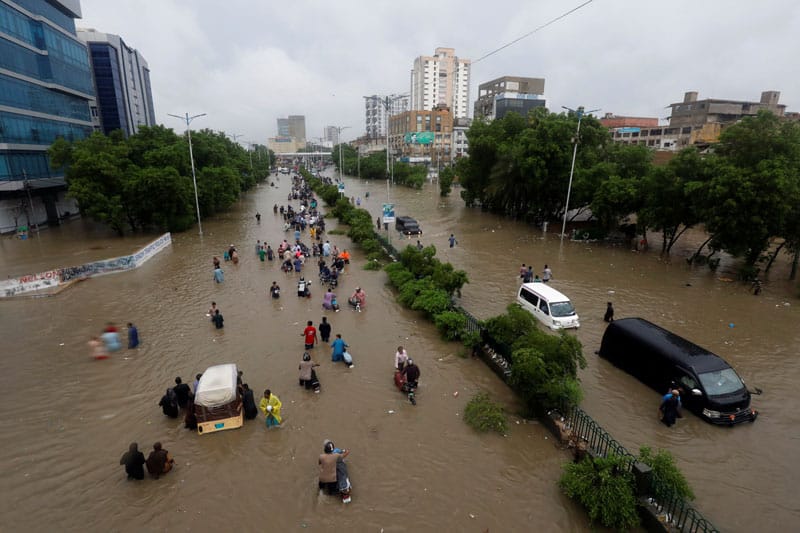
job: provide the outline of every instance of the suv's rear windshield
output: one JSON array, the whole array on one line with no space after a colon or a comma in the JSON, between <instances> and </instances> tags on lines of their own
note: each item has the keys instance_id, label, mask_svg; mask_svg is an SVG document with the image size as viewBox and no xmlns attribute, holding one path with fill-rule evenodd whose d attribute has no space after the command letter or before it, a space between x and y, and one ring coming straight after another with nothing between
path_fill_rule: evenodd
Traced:
<instances>
[{"instance_id":1,"label":"suv's rear windshield","mask_svg":"<svg viewBox=\"0 0 800 533\"><path fill-rule=\"evenodd\" d=\"M723 370L701 373L698 376L708 396L716 396L734 393L744 388L744 384L736 373L731 367Z\"/></svg>"}]
</instances>

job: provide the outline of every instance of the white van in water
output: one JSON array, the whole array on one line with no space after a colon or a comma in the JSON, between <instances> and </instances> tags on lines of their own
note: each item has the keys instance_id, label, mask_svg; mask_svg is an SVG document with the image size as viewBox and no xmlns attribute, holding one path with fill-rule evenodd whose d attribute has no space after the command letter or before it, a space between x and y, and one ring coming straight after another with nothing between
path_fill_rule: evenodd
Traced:
<instances>
[{"instance_id":1,"label":"white van in water","mask_svg":"<svg viewBox=\"0 0 800 533\"><path fill-rule=\"evenodd\" d=\"M542 281L534 283L525 283L520 286L518 293L517 300L520 305L546 326L553 330L568 328L580 328L579 318L569 298Z\"/></svg>"}]
</instances>

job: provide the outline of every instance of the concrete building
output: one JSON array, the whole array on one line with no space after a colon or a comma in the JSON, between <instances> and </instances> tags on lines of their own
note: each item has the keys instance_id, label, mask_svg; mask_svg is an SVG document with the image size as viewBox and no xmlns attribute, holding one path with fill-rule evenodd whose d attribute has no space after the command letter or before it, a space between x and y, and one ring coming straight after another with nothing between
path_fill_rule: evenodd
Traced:
<instances>
[{"instance_id":1,"label":"concrete building","mask_svg":"<svg viewBox=\"0 0 800 533\"><path fill-rule=\"evenodd\" d=\"M688 126L695 128L711 123L726 125L734 123L746 116L753 116L762 110L767 110L780 117L784 115L786 106L778 103L780 96L780 91L763 91L759 102L721 99L711 99L697 100L698 94L695 90L685 93L683 102L670 104L671 112L669 123L671 127L681 127Z\"/></svg>"},{"instance_id":2,"label":"concrete building","mask_svg":"<svg viewBox=\"0 0 800 533\"><path fill-rule=\"evenodd\" d=\"M472 119L455 119L453 126L452 151L452 162L457 159L463 157L468 156L469 150L469 142L466 134L472 122Z\"/></svg>"},{"instance_id":3,"label":"concrete building","mask_svg":"<svg viewBox=\"0 0 800 533\"><path fill-rule=\"evenodd\" d=\"M295 153L306 146L304 141L301 145L294 137L288 136L276 136L267 140L267 147L278 155L288 153Z\"/></svg>"},{"instance_id":4,"label":"concrete building","mask_svg":"<svg viewBox=\"0 0 800 533\"><path fill-rule=\"evenodd\" d=\"M78 211L74 201L64 199L64 172L51 170L46 152L52 142L60 136L70 141L84 138L93 132L89 103L95 96L87 48L76 36L75 19L81 17L80 0L0 0L0 232L12 231L21 224L57 223L61 218Z\"/></svg>"},{"instance_id":5,"label":"concrete building","mask_svg":"<svg viewBox=\"0 0 800 533\"><path fill-rule=\"evenodd\" d=\"M337 144L339 135L338 134L338 128L335 126L326 126L324 129L324 136L323 140L327 142L331 142L333 144Z\"/></svg>"},{"instance_id":6,"label":"concrete building","mask_svg":"<svg viewBox=\"0 0 800 533\"><path fill-rule=\"evenodd\" d=\"M505 76L480 84L478 91L478 97L474 105L474 118L488 120L500 119L508 112L515 112L525 117L530 110L539 107L543 107L547 104L544 95L545 79L510 76Z\"/></svg>"},{"instance_id":7,"label":"concrete building","mask_svg":"<svg viewBox=\"0 0 800 533\"><path fill-rule=\"evenodd\" d=\"M288 115L289 136L294 137L300 146L305 146L306 142L306 132L305 117L302 115Z\"/></svg>"},{"instance_id":8,"label":"concrete building","mask_svg":"<svg viewBox=\"0 0 800 533\"><path fill-rule=\"evenodd\" d=\"M367 137L372 138L385 138L386 132L385 116L386 118L385 106L386 96L374 95L365 97L365 129ZM409 97L406 95L388 95L388 102L389 106L388 113L389 117L405 112L409 109Z\"/></svg>"},{"instance_id":9,"label":"concrete building","mask_svg":"<svg viewBox=\"0 0 800 533\"><path fill-rule=\"evenodd\" d=\"M410 110L431 110L437 106L446 106L452 110L453 118L469 118L469 98L471 61L467 59L461 59L456 56L454 48L436 48L434 56L420 56L415 59L410 78Z\"/></svg>"},{"instance_id":10,"label":"concrete building","mask_svg":"<svg viewBox=\"0 0 800 533\"><path fill-rule=\"evenodd\" d=\"M784 116L786 106L778 103L780 95L779 91L763 91L759 102L718 99L697 100L697 92L692 91L685 93L683 102L670 104L671 112L668 125L633 124L618 126L610 126L612 138L615 142L644 145L657 150L677 151L692 145L703 147L717 142L721 131L727 126L735 123L747 116L754 116L761 110L768 110L780 117Z\"/></svg>"},{"instance_id":11,"label":"concrete building","mask_svg":"<svg viewBox=\"0 0 800 533\"><path fill-rule=\"evenodd\" d=\"M439 106L432 110L410 110L390 118L389 143L392 156L409 163L446 164L452 161L453 133L454 120L450 109L445 106Z\"/></svg>"},{"instance_id":12,"label":"concrete building","mask_svg":"<svg viewBox=\"0 0 800 533\"><path fill-rule=\"evenodd\" d=\"M93 119L99 122L99 129L107 134L119 128L128 136L138 133L139 126L152 126L156 124L154 113L150 79L150 70L144 57L135 49L127 45L119 35L102 33L94 29L77 29L77 37L88 46L97 98L91 107Z\"/></svg>"},{"instance_id":13,"label":"concrete building","mask_svg":"<svg viewBox=\"0 0 800 533\"><path fill-rule=\"evenodd\" d=\"M293 138L297 147L302 148L306 147L306 138L305 117L302 115L290 115L286 118L277 118L278 135L274 139L280 139ZM281 145L286 142L285 140L277 141Z\"/></svg>"},{"instance_id":14,"label":"concrete building","mask_svg":"<svg viewBox=\"0 0 800 533\"><path fill-rule=\"evenodd\" d=\"M289 126L289 122L287 118L277 118L277 137L290 137Z\"/></svg>"},{"instance_id":15,"label":"concrete building","mask_svg":"<svg viewBox=\"0 0 800 533\"><path fill-rule=\"evenodd\" d=\"M623 128L653 128L659 126L659 119L656 117L642 117L620 116L615 115L612 113L606 113L604 117L599 120L603 126L610 129Z\"/></svg>"}]
</instances>

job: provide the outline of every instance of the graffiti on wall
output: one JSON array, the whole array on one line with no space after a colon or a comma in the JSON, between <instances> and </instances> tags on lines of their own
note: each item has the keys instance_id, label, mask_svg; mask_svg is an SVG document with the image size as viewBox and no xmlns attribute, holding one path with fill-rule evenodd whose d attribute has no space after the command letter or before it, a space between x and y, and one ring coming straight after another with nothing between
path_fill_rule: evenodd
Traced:
<instances>
[{"instance_id":1,"label":"graffiti on wall","mask_svg":"<svg viewBox=\"0 0 800 533\"><path fill-rule=\"evenodd\" d=\"M171 244L171 233L166 233L133 254L84 264L82 265L51 270L41 273L22 276L17 278L0 281L0 297L10 297L41 290L54 288L61 284L80 279L86 279L90 277L135 269Z\"/></svg>"}]
</instances>

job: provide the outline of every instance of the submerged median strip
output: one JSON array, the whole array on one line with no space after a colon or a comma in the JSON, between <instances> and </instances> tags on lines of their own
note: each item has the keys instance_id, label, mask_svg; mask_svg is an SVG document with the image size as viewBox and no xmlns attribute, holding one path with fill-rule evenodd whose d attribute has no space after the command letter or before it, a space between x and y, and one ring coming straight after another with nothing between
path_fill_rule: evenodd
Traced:
<instances>
[{"instance_id":1,"label":"submerged median strip","mask_svg":"<svg viewBox=\"0 0 800 533\"><path fill-rule=\"evenodd\" d=\"M140 266L171 244L171 233L165 233L136 252L130 255L96 261L77 266L60 268L36 274L0 281L0 298L25 296L30 297L51 296L70 286L75 282L102 275L131 270Z\"/></svg>"},{"instance_id":2,"label":"submerged median strip","mask_svg":"<svg viewBox=\"0 0 800 533\"><path fill-rule=\"evenodd\" d=\"M586 366L581 344L575 337L564 332L554 335L541 331L533 317L514 303L504 313L482 322L453 303L453 297L468 281L467 273L435 258L437 248L429 246L420 250L411 245L398 252L375 232L371 215L341 196L336 186L326 184L302 170L304 178L332 209L331 214L350 227L346 234L367 252L367 269L377 270L387 258L395 259L384 268L401 304L407 308L423 312L436 326L444 339L462 342L473 354L479 355L522 398L529 415L537 416L575 454L576 462L566 464L559 485L566 494L580 502L587 510L592 521L618 529L632 528L641 523L649 530L662 531L674 530L712 533L718 530L687 502L691 490L668 452L662 450L654 454L644 447L638 458L630 453L577 406L583 397L576 371ZM472 400L474 428L505 433L504 415L484 393Z\"/></svg>"}]
</instances>

